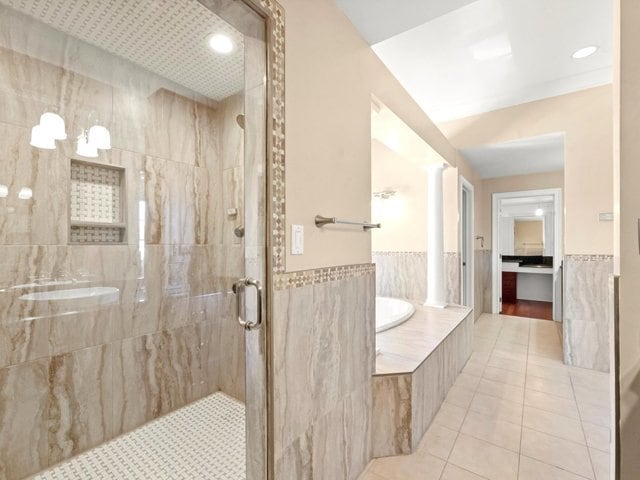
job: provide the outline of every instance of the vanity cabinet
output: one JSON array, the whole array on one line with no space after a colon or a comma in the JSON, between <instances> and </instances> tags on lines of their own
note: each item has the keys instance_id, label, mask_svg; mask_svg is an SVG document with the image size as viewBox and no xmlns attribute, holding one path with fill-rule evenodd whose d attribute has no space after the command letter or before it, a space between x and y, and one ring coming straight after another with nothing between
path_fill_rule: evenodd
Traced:
<instances>
[{"instance_id":1,"label":"vanity cabinet","mask_svg":"<svg viewBox=\"0 0 640 480\"><path fill-rule=\"evenodd\" d=\"M517 272L506 272L502 271L502 303L515 303L517 299Z\"/></svg>"}]
</instances>

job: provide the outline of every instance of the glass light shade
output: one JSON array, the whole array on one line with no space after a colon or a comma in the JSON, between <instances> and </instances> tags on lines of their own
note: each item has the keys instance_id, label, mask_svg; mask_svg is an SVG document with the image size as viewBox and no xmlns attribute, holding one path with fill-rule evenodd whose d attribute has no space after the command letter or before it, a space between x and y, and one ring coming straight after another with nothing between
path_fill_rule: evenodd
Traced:
<instances>
[{"instance_id":1,"label":"glass light shade","mask_svg":"<svg viewBox=\"0 0 640 480\"><path fill-rule=\"evenodd\" d=\"M50 112L46 112L40 116L40 125L44 130L48 136L52 137L55 140L63 140L67 139L67 135L65 129L65 124L64 120L60 115Z\"/></svg>"},{"instance_id":2,"label":"glass light shade","mask_svg":"<svg viewBox=\"0 0 640 480\"><path fill-rule=\"evenodd\" d=\"M19 192L18 195L19 199L26 200L31 199L33 195L32 189L28 187L22 187Z\"/></svg>"},{"instance_id":3,"label":"glass light shade","mask_svg":"<svg viewBox=\"0 0 640 480\"><path fill-rule=\"evenodd\" d=\"M88 143L95 146L97 148L103 150L107 150L111 149L111 143L110 132L105 126L95 125L90 128L88 136Z\"/></svg>"},{"instance_id":4,"label":"glass light shade","mask_svg":"<svg viewBox=\"0 0 640 480\"><path fill-rule=\"evenodd\" d=\"M31 135L30 145L37 148L44 149L56 149L55 141L52 137L48 136L45 131L41 125L37 125L32 128Z\"/></svg>"},{"instance_id":5,"label":"glass light shade","mask_svg":"<svg viewBox=\"0 0 640 480\"><path fill-rule=\"evenodd\" d=\"M84 133L77 137L77 143L76 154L82 156L90 158L94 158L98 156L98 151L96 146L87 141L87 137Z\"/></svg>"},{"instance_id":6,"label":"glass light shade","mask_svg":"<svg viewBox=\"0 0 640 480\"><path fill-rule=\"evenodd\" d=\"M211 49L218 53L223 54L228 54L232 52L234 48L233 42L227 35L221 34L214 34L209 37L208 42Z\"/></svg>"},{"instance_id":7,"label":"glass light shade","mask_svg":"<svg viewBox=\"0 0 640 480\"><path fill-rule=\"evenodd\" d=\"M4 184L0 184L0 198L6 198L8 195L8 187L5 185Z\"/></svg>"}]
</instances>

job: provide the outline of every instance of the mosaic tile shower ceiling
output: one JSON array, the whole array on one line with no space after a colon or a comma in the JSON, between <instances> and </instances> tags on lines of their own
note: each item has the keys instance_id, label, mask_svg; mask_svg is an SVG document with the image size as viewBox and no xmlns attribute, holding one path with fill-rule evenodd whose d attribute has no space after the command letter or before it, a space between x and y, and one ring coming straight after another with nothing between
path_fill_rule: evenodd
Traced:
<instances>
[{"instance_id":1,"label":"mosaic tile shower ceiling","mask_svg":"<svg viewBox=\"0 0 640 480\"><path fill-rule=\"evenodd\" d=\"M245 422L244 405L231 397L219 392L184 407L116 439L84 453L52 469L35 476L32 480L77 480L120 479L193 480L197 479L218 480L245 480Z\"/></svg>"}]
</instances>

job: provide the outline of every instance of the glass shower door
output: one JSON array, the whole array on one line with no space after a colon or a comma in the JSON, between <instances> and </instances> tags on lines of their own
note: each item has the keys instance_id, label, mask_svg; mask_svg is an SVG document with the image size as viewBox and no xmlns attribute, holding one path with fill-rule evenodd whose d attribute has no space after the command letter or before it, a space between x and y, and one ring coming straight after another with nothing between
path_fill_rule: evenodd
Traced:
<instances>
[{"instance_id":1,"label":"glass shower door","mask_svg":"<svg viewBox=\"0 0 640 480\"><path fill-rule=\"evenodd\" d=\"M266 400L265 329L245 329L238 323L233 283L250 277L265 287L266 55L264 19L242 2L230 0L88 0L0 0L0 479L17 480L38 474L38 478L195 478L256 479L265 476ZM260 305L253 289L246 288L240 306L243 320L257 322Z\"/></svg>"}]
</instances>

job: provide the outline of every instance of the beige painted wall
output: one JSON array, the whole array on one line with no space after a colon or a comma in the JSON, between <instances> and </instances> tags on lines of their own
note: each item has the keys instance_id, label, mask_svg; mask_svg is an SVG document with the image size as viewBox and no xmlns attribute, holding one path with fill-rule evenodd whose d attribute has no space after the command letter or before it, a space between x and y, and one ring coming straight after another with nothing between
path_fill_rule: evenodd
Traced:
<instances>
[{"instance_id":1,"label":"beige painted wall","mask_svg":"<svg viewBox=\"0 0 640 480\"><path fill-rule=\"evenodd\" d=\"M514 223L514 255L542 255L544 247L543 228L543 220L518 220L516 219Z\"/></svg>"},{"instance_id":2,"label":"beige painted wall","mask_svg":"<svg viewBox=\"0 0 640 480\"><path fill-rule=\"evenodd\" d=\"M372 218L376 223L381 222L382 228L371 231L372 251L390 251L423 252L427 249L427 173L421 166L397 154L375 139L372 143L372 160L371 164L372 188L373 192L392 189L397 192L394 196L388 199L382 199L374 198L372 202Z\"/></svg>"},{"instance_id":3,"label":"beige painted wall","mask_svg":"<svg viewBox=\"0 0 640 480\"><path fill-rule=\"evenodd\" d=\"M479 234L484 236L485 240L485 249L491 249L492 231L492 197L493 193L533 190L551 188L563 188L564 183L564 175L563 171L507 177L501 177L493 179L486 179L481 182L481 217L480 222L475 222L479 229Z\"/></svg>"},{"instance_id":4,"label":"beige painted wall","mask_svg":"<svg viewBox=\"0 0 640 480\"><path fill-rule=\"evenodd\" d=\"M458 148L465 148L565 131L565 178L564 187L565 209L565 253L570 254L612 254L613 248L612 236L613 226L612 222L598 222L598 213L613 211L612 127L612 85L607 85L573 93L503 109L439 125L454 146ZM491 214L483 211L484 218Z\"/></svg>"},{"instance_id":5,"label":"beige painted wall","mask_svg":"<svg viewBox=\"0 0 640 480\"><path fill-rule=\"evenodd\" d=\"M616 109L619 113L615 119L616 130L620 134L615 146L619 149L619 176L615 178L619 186L619 271L620 275L619 306L619 376L621 400L620 405L620 475L616 478L627 479L638 478L640 467L640 321L638 313L640 309L640 257L638 250L637 220L640 215L640 190L637 183L640 178L640 135L640 58L637 51L640 40L640 30L636 27L640 21L640 3L636 0L618 0L620 28L619 73L620 84L615 97Z\"/></svg>"},{"instance_id":6,"label":"beige painted wall","mask_svg":"<svg viewBox=\"0 0 640 480\"><path fill-rule=\"evenodd\" d=\"M334 3L329 0L281 0L286 12L286 214L287 246L289 242L291 224L302 224L305 228L305 254L300 256L291 256L287 248L287 270L292 271L327 266L371 262L371 235L356 228L346 229L325 228L319 231L313 223L314 215L320 214L353 219L368 219L371 207L370 161L371 157L370 109L372 93L388 107L453 166L460 166L467 171L469 167L460 161L459 154L389 72Z\"/></svg>"}]
</instances>

